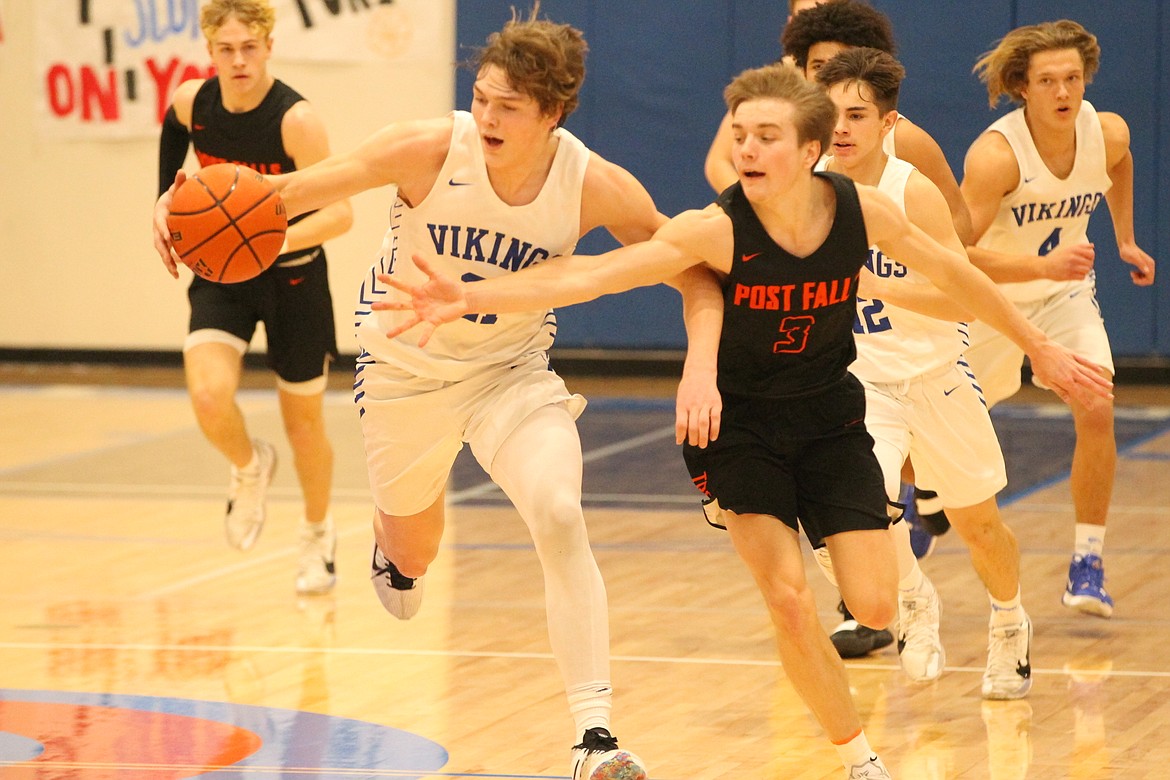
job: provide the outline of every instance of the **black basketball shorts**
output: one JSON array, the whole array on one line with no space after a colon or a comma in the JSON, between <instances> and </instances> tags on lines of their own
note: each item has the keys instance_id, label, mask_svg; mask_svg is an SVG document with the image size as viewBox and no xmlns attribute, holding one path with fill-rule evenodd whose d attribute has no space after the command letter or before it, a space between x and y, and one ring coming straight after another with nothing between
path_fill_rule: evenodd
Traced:
<instances>
[{"instance_id":1,"label":"black basketball shorts","mask_svg":"<svg viewBox=\"0 0 1170 780\"><path fill-rule=\"evenodd\" d=\"M205 329L219 330L232 334L247 343L251 341L258 322L264 323L268 344L267 363L284 382L296 383L309 381L321 377L327 358L337 358L336 336L326 260L323 248L318 248L312 261L301 265L284 266L274 265L254 279L234 284L221 284L194 277L188 291L190 306L189 332Z\"/></svg>"},{"instance_id":2,"label":"black basketball shorts","mask_svg":"<svg viewBox=\"0 0 1170 780\"><path fill-rule=\"evenodd\" d=\"M774 516L796 531L802 524L815 547L823 538L844 531L888 528L890 522L883 477L873 450L873 441L864 424L865 404L864 391L852 374L827 389L805 397L778 399L737 397L725 394L720 437L705 448L684 444L684 459L695 484L724 509L739 514L762 514Z\"/></svg>"}]
</instances>

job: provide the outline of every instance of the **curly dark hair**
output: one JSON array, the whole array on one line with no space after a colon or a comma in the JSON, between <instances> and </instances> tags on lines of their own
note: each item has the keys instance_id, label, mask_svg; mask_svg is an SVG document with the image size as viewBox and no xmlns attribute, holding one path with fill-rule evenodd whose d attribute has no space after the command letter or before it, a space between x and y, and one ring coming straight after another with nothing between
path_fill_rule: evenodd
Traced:
<instances>
[{"instance_id":1,"label":"curly dark hair","mask_svg":"<svg viewBox=\"0 0 1170 780\"><path fill-rule=\"evenodd\" d=\"M851 47L867 47L886 52L892 56L896 54L896 46L891 23L887 17L875 8L855 0L830 0L795 15L784 29L781 39L784 54L791 56L800 70L806 69L809 50L815 44L825 42L835 42Z\"/></svg>"}]
</instances>

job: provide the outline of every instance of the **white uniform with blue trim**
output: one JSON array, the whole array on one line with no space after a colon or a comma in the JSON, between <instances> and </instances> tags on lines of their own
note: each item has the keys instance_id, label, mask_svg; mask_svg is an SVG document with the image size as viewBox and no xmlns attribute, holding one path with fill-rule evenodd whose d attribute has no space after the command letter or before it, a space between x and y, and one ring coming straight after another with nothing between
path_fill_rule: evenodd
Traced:
<instances>
[{"instance_id":1,"label":"white uniform with blue trim","mask_svg":"<svg viewBox=\"0 0 1170 780\"><path fill-rule=\"evenodd\" d=\"M417 376L456 382L524 354L547 351L553 343L557 323L551 310L507 314L477 313L437 329L424 349L417 346L418 334L409 332L389 341L383 334L392 326L413 315L406 312L372 312L368 306L388 289L374 279L376 273L389 273L411 285L427 281L410 259L415 252L429 258L441 273L466 280L505 275L556 256L571 254L579 240L582 187L590 151L563 127L553 134L560 141L547 180L535 201L516 207L499 200L489 180L476 123L469 112L456 111L450 150L432 190L419 204L409 205L397 197L390 214L390 226L382 244L381 255L364 282L357 312L357 337L362 350L373 360L397 366Z\"/></svg>"},{"instance_id":2,"label":"white uniform with blue trim","mask_svg":"<svg viewBox=\"0 0 1170 780\"><path fill-rule=\"evenodd\" d=\"M1054 175L1043 161L1027 126L1024 108L1019 108L994 122L987 131L1001 134L1012 149L1019 167L1019 185L1003 197L998 213L976 246L1010 254L1045 255L1060 245L1086 241L1090 216L1101 204L1111 184L1107 169L1104 135L1097 112L1089 102L1083 101L1075 123L1076 155L1071 172L1063 180ZM1095 295L1095 276L1092 272L1082 281L1037 280L998 284L1000 291L1050 338L1113 372L1112 354ZM978 321L971 326L972 348L966 352L991 404L1010 396L1019 389L1023 352L1011 340Z\"/></svg>"},{"instance_id":3,"label":"white uniform with blue trim","mask_svg":"<svg viewBox=\"0 0 1170 780\"><path fill-rule=\"evenodd\" d=\"M515 207L500 200L489 181L479 133L470 112L454 111L451 147L432 189L419 204L409 205L397 197L380 255L363 282L355 318L360 349L355 378L355 399L361 416L370 480L376 503L384 513L401 516L414 514L431 505L441 493L456 455L466 442L488 474L499 445L528 415L542 406L563 403L574 418L584 409L584 398L570 393L549 366L547 352L555 337L556 321L551 309L508 314L476 313L437 329L425 347L419 347L416 329L389 340L383 334L410 313L372 310L369 305L393 290L375 279L378 273L388 273L412 285L427 281L411 259L415 252L430 259L441 273L467 281L512 273L554 257L572 253L579 238L583 181L591 152L564 128L553 131L558 144L548 177L533 202Z\"/></svg>"},{"instance_id":4,"label":"white uniform with blue trim","mask_svg":"<svg viewBox=\"0 0 1170 780\"><path fill-rule=\"evenodd\" d=\"M878 300L859 299L854 331L858 358L849 369L861 380L866 392L866 427L874 440L874 452L881 465L888 497L894 502L898 499L902 466L908 455L914 460L917 486L937 492L945 507L964 508L990 499L1006 485L1006 472L1002 453L983 398L963 357L967 339L967 324L928 317ZM928 279L871 246L867 267L877 275L903 284L930 285ZM877 188L890 197L905 212L905 187L915 167L906 162L889 156Z\"/></svg>"}]
</instances>

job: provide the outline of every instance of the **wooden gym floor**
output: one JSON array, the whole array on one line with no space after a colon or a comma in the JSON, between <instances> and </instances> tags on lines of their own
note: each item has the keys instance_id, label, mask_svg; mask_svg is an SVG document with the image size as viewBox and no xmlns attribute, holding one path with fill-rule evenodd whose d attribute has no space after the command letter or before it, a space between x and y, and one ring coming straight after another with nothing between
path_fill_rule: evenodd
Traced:
<instances>
[{"instance_id":1,"label":"wooden gym floor","mask_svg":"<svg viewBox=\"0 0 1170 780\"><path fill-rule=\"evenodd\" d=\"M330 597L296 598L293 587L299 502L274 396L263 373L240 398L255 433L273 440L283 461L271 493L268 525L253 552L229 550L220 530L227 468L200 436L174 373L7 366L0 374L0 779L80 780L186 778L565 778L572 735L560 678L548 648L539 567L521 521L473 463L461 461L450 488L450 522L419 616L403 624L384 614L367 581L371 511L357 422L342 371L327 398L328 421L337 456L333 513L339 529L339 585ZM1067 474L1071 422L1050 398L1031 392L995 411L1013 482L1004 493L1005 517L1021 540L1024 601L1035 622L1033 694L1022 702L983 703L978 692L986 647L987 600L953 532L922 565L942 593L947 670L936 684L913 685L900 673L893 647L847 666L870 739L901 780L954 778L1120 780L1163 778L1170 764L1170 557L1170 393L1164 388L1119 388L1118 431L1121 453L1105 560L1117 611L1110 621L1072 614L1059 604L1073 536ZM610 599L616 734L646 761L655 780L841 778L836 756L785 680L757 591L723 533L705 526L673 440L672 381L581 380L569 384L592 399L580 425L586 457L587 520ZM836 598L808 560L826 629L836 624Z\"/></svg>"}]
</instances>

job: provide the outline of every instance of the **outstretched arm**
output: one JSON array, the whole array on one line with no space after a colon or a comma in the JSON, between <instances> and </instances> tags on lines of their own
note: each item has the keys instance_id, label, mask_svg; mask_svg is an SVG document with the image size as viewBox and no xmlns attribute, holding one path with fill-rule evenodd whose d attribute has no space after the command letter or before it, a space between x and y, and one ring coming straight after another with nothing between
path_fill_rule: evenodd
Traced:
<instances>
[{"instance_id":1,"label":"outstretched arm","mask_svg":"<svg viewBox=\"0 0 1170 780\"><path fill-rule=\"evenodd\" d=\"M968 262L959 253L940 244L910 222L892 200L874 188L859 185L858 189L870 241L907 266L921 271L938 287L959 298L982 320L1011 339L1028 355L1037 376L1066 402L1074 396L1087 402L1094 396L1111 397L1112 384L1101 372L1100 367L1080 357L1054 342L1024 317L1014 305L1005 299L991 280Z\"/></svg>"},{"instance_id":2,"label":"outstretched arm","mask_svg":"<svg viewBox=\"0 0 1170 780\"><path fill-rule=\"evenodd\" d=\"M948 321L972 321L974 314L959 301L934 285L915 283L890 277L877 277L864 268L859 281L859 297L875 298L926 316ZM904 208L908 219L938 243L965 257L966 253L956 231L945 199L937 185L918 170L909 176L904 192Z\"/></svg>"},{"instance_id":3,"label":"outstretched arm","mask_svg":"<svg viewBox=\"0 0 1170 780\"><path fill-rule=\"evenodd\" d=\"M413 316L386 334L392 338L417 325L424 325L419 344L424 346L435 328L473 311L499 313L524 311L570 305L638 287L659 283L674 278L685 269L703 262L721 265L729 264L731 235L730 222L719 208L710 206L707 210L685 212L666 223L649 241L628 245L597 256L577 255L551 259L517 273L473 282L458 281L445 276L419 255L412 257L415 263L429 278L424 285L407 285L388 274L379 274L378 279L407 295L407 300L377 302L371 307L377 310L413 311ZM716 253L725 243L726 259Z\"/></svg>"}]
</instances>

